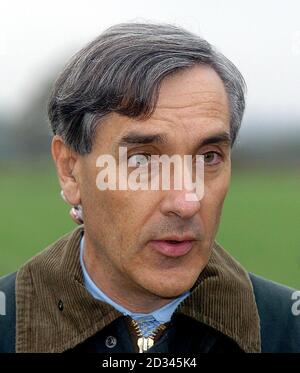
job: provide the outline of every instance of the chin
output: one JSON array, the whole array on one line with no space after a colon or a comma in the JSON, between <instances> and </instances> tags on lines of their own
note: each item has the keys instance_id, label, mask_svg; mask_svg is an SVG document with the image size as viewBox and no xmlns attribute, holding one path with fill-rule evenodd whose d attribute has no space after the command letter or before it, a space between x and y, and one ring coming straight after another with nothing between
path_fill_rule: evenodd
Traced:
<instances>
[{"instance_id":1,"label":"chin","mask_svg":"<svg viewBox=\"0 0 300 373\"><path fill-rule=\"evenodd\" d=\"M175 298L190 290L194 285L207 262L207 259L202 257L196 257L185 258L185 261L179 264L174 265L174 262L171 267L170 264L161 267L152 265L145 267L140 267L138 271L131 272L131 277L135 283L139 285L143 289L155 296L162 298Z\"/></svg>"},{"instance_id":2,"label":"chin","mask_svg":"<svg viewBox=\"0 0 300 373\"><path fill-rule=\"evenodd\" d=\"M198 275L191 277L190 275L189 278L183 279L179 277L178 277L172 281L159 282L155 284L151 284L148 288L151 292L153 294L160 297L161 298L176 298L183 294L191 289L198 277Z\"/></svg>"},{"instance_id":3,"label":"chin","mask_svg":"<svg viewBox=\"0 0 300 373\"><path fill-rule=\"evenodd\" d=\"M155 294L161 298L168 299L174 299L180 296L184 293L190 289L191 288L185 288L187 289L180 290L178 289L177 291L173 289L160 290L160 292Z\"/></svg>"}]
</instances>

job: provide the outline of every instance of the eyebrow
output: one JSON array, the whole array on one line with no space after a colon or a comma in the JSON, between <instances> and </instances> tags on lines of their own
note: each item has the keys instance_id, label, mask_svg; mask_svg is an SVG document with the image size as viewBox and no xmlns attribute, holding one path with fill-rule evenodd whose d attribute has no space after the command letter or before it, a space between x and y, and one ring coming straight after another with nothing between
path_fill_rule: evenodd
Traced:
<instances>
[{"instance_id":1,"label":"eyebrow","mask_svg":"<svg viewBox=\"0 0 300 373\"><path fill-rule=\"evenodd\" d=\"M132 144L150 144L154 143L161 144L166 144L167 142L167 138L166 134L162 133L156 134L145 134L137 132L133 131L135 132L130 132L125 135L119 140L117 145L120 146L126 146Z\"/></svg>"},{"instance_id":2,"label":"eyebrow","mask_svg":"<svg viewBox=\"0 0 300 373\"><path fill-rule=\"evenodd\" d=\"M149 134L145 134L134 131L128 133L121 137L121 139L117 142L116 146L125 146L137 144L154 144L152 143L161 144L166 144L168 143L167 139L167 135L164 133ZM198 145L199 148L205 145L212 144L222 143L230 145L232 141L231 135L226 131L214 134L202 140Z\"/></svg>"},{"instance_id":3,"label":"eyebrow","mask_svg":"<svg viewBox=\"0 0 300 373\"><path fill-rule=\"evenodd\" d=\"M225 143L223 144L231 145L232 143L232 139L230 133L226 132L220 132L209 137L200 142L199 147L210 144Z\"/></svg>"}]
</instances>

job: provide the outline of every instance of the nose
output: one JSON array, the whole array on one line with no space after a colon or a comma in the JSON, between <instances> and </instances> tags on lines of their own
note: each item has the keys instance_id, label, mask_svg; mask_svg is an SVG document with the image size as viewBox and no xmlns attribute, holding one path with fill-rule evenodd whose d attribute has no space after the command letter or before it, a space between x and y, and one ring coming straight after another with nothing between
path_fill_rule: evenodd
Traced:
<instances>
[{"instance_id":1,"label":"nose","mask_svg":"<svg viewBox=\"0 0 300 373\"><path fill-rule=\"evenodd\" d=\"M192 218L195 214L199 212L200 208L200 200L189 200L188 195L190 193L185 190L169 190L161 202L160 209L162 214L166 215L166 216L174 214L182 218L183 219L187 219Z\"/></svg>"}]
</instances>

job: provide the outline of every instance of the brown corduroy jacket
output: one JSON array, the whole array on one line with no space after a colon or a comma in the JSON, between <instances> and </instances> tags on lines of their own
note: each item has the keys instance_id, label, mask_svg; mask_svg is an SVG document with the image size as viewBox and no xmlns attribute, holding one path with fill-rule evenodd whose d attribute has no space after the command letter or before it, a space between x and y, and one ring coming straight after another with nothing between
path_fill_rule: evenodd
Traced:
<instances>
[{"instance_id":1,"label":"brown corduroy jacket","mask_svg":"<svg viewBox=\"0 0 300 373\"><path fill-rule=\"evenodd\" d=\"M15 352L60 352L69 351L84 343L123 315L109 305L93 298L85 288L80 264L79 253L80 240L85 226L80 226L54 243L24 265L17 273L15 289L16 311L15 323L16 327L15 338ZM250 277L243 267L238 263L219 245L215 243L210 260L191 290L191 294L181 303L175 311L175 315L182 315L196 322L207 326L230 339L244 352L260 352L262 348L261 335L269 343L268 338L272 336L262 334L261 321L267 317L264 313L264 304L258 304ZM268 327L268 318L265 323Z\"/></svg>"}]
</instances>

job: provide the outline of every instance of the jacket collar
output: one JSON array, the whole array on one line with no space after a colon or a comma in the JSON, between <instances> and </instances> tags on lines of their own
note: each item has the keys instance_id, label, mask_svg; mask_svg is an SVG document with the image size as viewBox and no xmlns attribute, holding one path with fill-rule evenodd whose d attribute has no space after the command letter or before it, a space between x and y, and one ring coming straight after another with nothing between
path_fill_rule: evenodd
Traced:
<instances>
[{"instance_id":1,"label":"jacket collar","mask_svg":"<svg viewBox=\"0 0 300 373\"><path fill-rule=\"evenodd\" d=\"M22 267L17 273L16 290L16 303L17 307L16 318L16 352L62 352L73 347L89 338L122 315L110 305L95 299L88 293L83 284L83 277L79 257L79 244L84 227L80 226L57 241ZM260 352L260 336L259 317L251 282L247 273L239 264L216 243L215 244L210 260L193 287L190 295L181 303L176 311L196 319L218 330L232 339L246 352Z\"/></svg>"}]
</instances>

